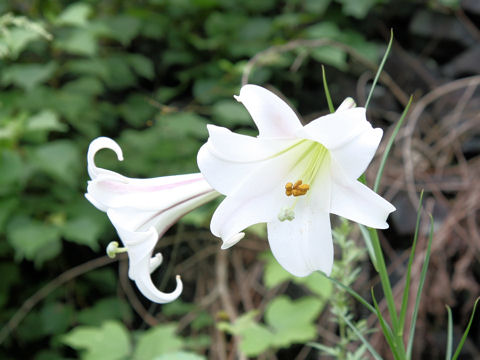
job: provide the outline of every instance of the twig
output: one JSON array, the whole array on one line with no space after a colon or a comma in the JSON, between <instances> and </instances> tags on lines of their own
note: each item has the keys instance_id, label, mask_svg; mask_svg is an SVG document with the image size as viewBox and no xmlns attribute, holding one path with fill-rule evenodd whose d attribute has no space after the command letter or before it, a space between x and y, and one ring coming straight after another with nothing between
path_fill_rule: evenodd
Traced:
<instances>
[{"instance_id":1,"label":"twig","mask_svg":"<svg viewBox=\"0 0 480 360\"><path fill-rule=\"evenodd\" d=\"M53 280L41 288L24 302L4 327L0 330L0 344L2 344L8 336L21 322L32 309L36 305L53 291L60 286L71 280L92 270L102 267L118 260L118 258L125 258L127 255L122 255L114 259L104 256L91 260L68 270L59 275Z\"/></svg>"}]
</instances>

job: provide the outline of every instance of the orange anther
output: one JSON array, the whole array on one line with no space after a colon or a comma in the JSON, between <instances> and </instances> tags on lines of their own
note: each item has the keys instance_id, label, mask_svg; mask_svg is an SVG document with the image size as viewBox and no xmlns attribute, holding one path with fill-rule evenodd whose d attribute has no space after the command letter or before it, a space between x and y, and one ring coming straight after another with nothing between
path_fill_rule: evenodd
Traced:
<instances>
[{"instance_id":1,"label":"orange anther","mask_svg":"<svg viewBox=\"0 0 480 360\"><path fill-rule=\"evenodd\" d=\"M298 188L302 183L302 180L297 180L293 186L294 189Z\"/></svg>"}]
</instances>

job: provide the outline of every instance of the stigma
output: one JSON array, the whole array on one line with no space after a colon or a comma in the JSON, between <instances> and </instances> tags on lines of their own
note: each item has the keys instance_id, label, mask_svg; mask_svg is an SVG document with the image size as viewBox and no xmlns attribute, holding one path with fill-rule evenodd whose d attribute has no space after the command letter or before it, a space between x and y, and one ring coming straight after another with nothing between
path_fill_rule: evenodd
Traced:
<instances>
[{"instance_id":1,"label":"stigma","mask_svg":"<svg viewBox=\"0 0 480 360\"><path fill-rule=\"evenodd\" d=\"M285 186L285 193L288 197L289 196L293 195L295 197L305 195L310 188L311 187L307 184L303 184L303 180L298 180L294 183L288 182Z\"/></svg>"}]
</instances>

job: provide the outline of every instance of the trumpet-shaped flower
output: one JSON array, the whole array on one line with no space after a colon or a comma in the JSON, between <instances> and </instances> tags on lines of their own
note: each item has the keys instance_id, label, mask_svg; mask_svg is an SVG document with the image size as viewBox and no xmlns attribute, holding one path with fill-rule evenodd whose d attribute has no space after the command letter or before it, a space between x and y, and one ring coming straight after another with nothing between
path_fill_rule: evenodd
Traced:
<instances>
[{"instance_id":1,"label":"trumpet-shaped flower","mask_svg":"<svg viewBox=\"0 0 480 360\"><path fill-rule=\"evenodd\" d=\"M232 246L244 236L243 229L257 223L267 223L268 238L273 255L286 270L297 276L305 276L318 269L329 274L333 264L333 246L329 213L335 214L374 228L387 228L386 218L395 208L387 201L357 180L371 161L382 137L382 129L374 129L367 120L365 108L354 108L353 100L347 99L335 113L323 116L303 126L294 111L280 98L264 88L253 85L244 85L236 99L246 107L259 130L258 138L234 133L225 128L212 125L208 126L209 138L199 151L197 160L200 170L212 187L226 196L213 215L211 226L213 234L222 238L224 249Z\"/></svg>"},{"instance_id":2,"label":"trumpet-shaped flower","mask_svg":"<svg viewBox=\"0 0 480 360\"><path fill-rule=\"evenodd\" d=\"M119 248L117 242L111 242L107 248L107 254L112 257L119 252L127 251L129 260L129 276L135 283L144 296L154 302L165 303L173 301L182 293L183 285L178 275L176 280L177 284L175 290L170 293L164 293L157 289L153 283L150 274L162 263L162 255L158 253L152 257L152 253L159 238L182 216L216 197L218 193L211 188L200 173L144 179L135 179L126 177L112 171L97 167L94 161L95 154L100 150L106 148L113 150L121 162L123 158L122 150L116 142L106 137L101 137L92 141L89 147L87 158L88 162L88 172L91 178L88 184L86 198L98 209L105 212L114 226L125 248Z\"/></svg>"}]
</instances>

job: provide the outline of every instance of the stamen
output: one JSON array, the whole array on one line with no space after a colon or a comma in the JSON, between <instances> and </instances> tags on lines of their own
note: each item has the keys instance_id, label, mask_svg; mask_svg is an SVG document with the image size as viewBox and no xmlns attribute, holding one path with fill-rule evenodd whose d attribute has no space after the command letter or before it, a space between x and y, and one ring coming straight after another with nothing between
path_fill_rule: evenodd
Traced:
<instances>
[{"instance_id":1,"label":"stamen","mask_svg":"<svg viewBox=\"0 0 480 360\"><path fill-rule=\"evenodd\" d=\"M296 197L299 196L305 195L310 188L311 187L307 184L303 184L303 180L297 180L293 186L291 182L288 182L285 186L286 191L285 192L287 196L291 196L292 195Z\"/></svg>"},{"instance_id":2,"label":"stamen","mask_svg":"<svg viewBox=\"0 0 480 360\"><path fill-rule=\"evenodd\" d=\"M119 243L116 241L112 241L107 245L106 252L108 257L112 258L112 259L116 257L116 254L121 253L127 252L127 248L123 247L119 247Z\"/></svg>"},{"instance_id":3,"label":"stamen","mask_svg":"<svg viewBox=\"0 0 480 360\"><path fill-rule=\"evenodd\" d=\"M281 209L281 210L277 216L277 217L280 221L284 221L286 220L291 221L295 218L295 214L293 210L291 208L285 207Z\"/></svg>"}]
</instances>

